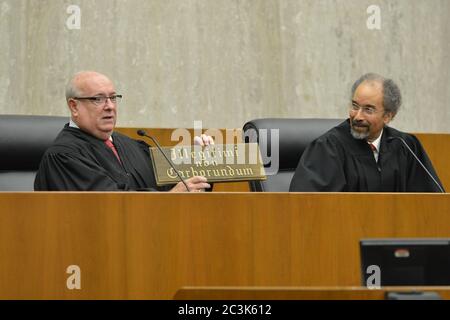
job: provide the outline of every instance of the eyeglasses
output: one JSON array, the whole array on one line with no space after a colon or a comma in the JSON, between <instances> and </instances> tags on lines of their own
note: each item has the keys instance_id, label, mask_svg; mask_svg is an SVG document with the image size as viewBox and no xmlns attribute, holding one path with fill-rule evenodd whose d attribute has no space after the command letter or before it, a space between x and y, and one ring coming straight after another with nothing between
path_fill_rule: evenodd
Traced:
<instances>
[{"instance_id":1,"label":"eyeglasses","mask_svg":"<svg viewBox=\"0 0 450 320\"><path fill-rule=\"evenodd\" d=\"M384 112L384 110L377 110L373 107L369 106L361 106L354 102L352 102L349 109L351 110L349 111L357 112L362 109L362 113L369 116L373 115L380 112Z\"/></svg>"},{"instance_id":2,"label":"eyeglasses","mask_svg":"<svg viewBox=\"0 0 450 320\"><path fill-rule=\"evenodd\" d=\"M122 99L122 95L113 95L108 97L106 96L84 97L74 97L71 99L80 100L87 100L91 102L95 105L100 106L105 104L108 99L112 102L110 103L117 104Z\"/></svg>"}]
</instances>

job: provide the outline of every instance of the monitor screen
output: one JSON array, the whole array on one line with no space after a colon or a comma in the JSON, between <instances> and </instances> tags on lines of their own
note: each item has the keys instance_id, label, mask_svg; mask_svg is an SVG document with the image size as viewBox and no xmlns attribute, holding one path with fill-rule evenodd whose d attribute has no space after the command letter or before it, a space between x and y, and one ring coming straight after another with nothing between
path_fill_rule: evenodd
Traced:
<instances>
[{"instance_id":1,"label":"monitor screen","mask_svg":"<svg viewBox=\"0 0 450 320\"><path fill-rule=\"evenodd\" d=\"M360 240L360 244L362 283L364 287L369 283L368 280L375 270L379 271L380 281L380 286L429 286L450 285L450 239L438 239L429 238L425 239L364 239Z\"/></svg>"}]
</instances>

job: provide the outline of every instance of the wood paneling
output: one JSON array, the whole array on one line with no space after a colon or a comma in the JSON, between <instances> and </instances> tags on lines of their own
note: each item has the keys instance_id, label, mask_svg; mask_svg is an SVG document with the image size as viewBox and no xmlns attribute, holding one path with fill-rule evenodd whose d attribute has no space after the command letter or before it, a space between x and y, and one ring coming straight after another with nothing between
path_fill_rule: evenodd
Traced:
<instances>
[{"instance_id":1,"label":"wood paneling","mask_svg":"<svg viewBox=\"0 0 450 320\"><path fill-rule=\"evenodd\" d=\"M450 190L450 134L423 134L416 134L417 138L419 139L426 151L431 160L444 187L446 191Z\"/></svg>"},{"instance_id":2,"label":"wood paneling","mask_svg":"<svg viewBox=\"0 0 450 320\"><path fill-rule=\"evenodd\" d=\"M0 193L0 298L39 298L54 299L77 298L132 298L169 299L183 286L360 286L359 240L363 238L382 237L450 237L450 194L428 194L242 193L211 193L181 194L159 193ZM66 288L66 268L70 265L80 265L82 276L82 289L71 291Z\"/></svg>"}]
</instances>

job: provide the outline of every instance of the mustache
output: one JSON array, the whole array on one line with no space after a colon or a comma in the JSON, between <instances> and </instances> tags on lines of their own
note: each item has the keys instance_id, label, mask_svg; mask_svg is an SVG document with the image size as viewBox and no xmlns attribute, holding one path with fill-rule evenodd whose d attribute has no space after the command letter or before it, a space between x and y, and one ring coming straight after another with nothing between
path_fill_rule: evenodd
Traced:
<instances>
[{"instance_id":1,"label":"mustache","mask_svg":"<svg viewBox=\"0 0 450 320\"><path fill-rule=\"evenodd\" d=\"M359 121L353 120L351 122L352 126L363 127L369 127L369 124L362 122L364 121Z\"/></svg>"}]
</instances>

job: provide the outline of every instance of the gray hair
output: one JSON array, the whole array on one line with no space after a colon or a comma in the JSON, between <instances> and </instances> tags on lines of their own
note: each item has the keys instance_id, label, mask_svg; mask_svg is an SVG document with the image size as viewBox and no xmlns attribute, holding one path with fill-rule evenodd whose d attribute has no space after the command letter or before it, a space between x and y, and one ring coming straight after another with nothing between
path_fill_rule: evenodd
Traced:
<instances>
[{"instance_id":1,"label":"gray hair","mask_svg":"<svg viewBox=\"0 0 450 320\"><path fill-rule=\"evenodd\" d=\"M394 116L396 115L401 105L402 101L401 93L399 88L395 82L391 79L388 79L378 74L372 73L367 73L360 77L353 85L351 91L353 97L356 90L360 84L366 81L371 82L373 81L382 83L383 89L383 104L385 112L390 112Z\"/></svg>"}]
</instances>

